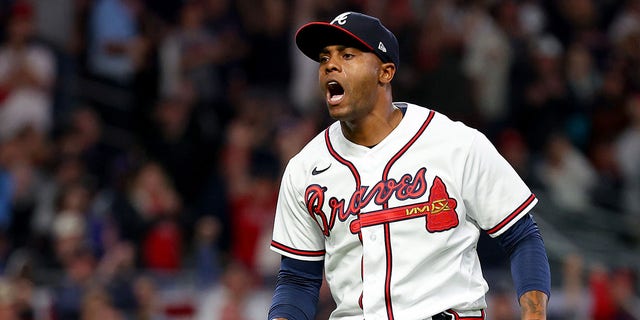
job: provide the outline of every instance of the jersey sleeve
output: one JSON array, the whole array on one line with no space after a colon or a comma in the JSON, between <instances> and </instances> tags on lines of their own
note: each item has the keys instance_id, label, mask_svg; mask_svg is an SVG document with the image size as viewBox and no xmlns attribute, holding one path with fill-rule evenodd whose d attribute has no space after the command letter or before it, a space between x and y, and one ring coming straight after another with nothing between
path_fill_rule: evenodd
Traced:
<instances>
[{"instance_id":1,"label":"jersey sleeve","mask_svg":"<svg viewBox=\"0 0 640 320\"><path fill-rule=\"evenodd\" d=\"M292 258L309 261L316 261L323 260L325 252L324 241L324 236L316 222L306 210L302 189L304 183L300 178L300 174L294 170L295 165L290 162L287 166L283 175L280 188L274 223L273 237L270 246L273 251Z\"/></svg>"},{"instance_id":2,"label":"jersey sleeve","mask_svg":"<svg viewBox=\"0 0 640 320\"><path fill-rule=\"evenodd\" d=\"M536 197L512 167L499 153L487 138L477 130L475 136L471 144L464 168L462 187L462 193L469 216L473 220L492 237L497 237L505 231L534 207L537 202Z\"/></svg>"}]
</instances>

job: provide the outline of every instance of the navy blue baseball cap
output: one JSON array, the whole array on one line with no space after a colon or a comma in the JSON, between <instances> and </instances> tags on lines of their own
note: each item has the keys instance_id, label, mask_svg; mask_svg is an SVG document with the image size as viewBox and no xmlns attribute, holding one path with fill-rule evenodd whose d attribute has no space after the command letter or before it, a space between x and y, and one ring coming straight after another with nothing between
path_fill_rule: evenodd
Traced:
<instances>
[{"instance_id":1,"label":"navy blue baseball cap","mask_svg":"<svg viewBox=\"0 0 640 320\"><path fill-rule=\"evenodd\" d=\"M378 18L355 12L346 12L337 16L330 22L311 22L304 25L298 30L295 36L296 46L307 56L315 61L319 61L320 52L327 46L332 45L344 45L356 47L364 51L375 53L383 62L391 62L395 64L397 69L399 66L399 47L398 42L394 34L383 25Z\"/></svg>"}]
</instances>

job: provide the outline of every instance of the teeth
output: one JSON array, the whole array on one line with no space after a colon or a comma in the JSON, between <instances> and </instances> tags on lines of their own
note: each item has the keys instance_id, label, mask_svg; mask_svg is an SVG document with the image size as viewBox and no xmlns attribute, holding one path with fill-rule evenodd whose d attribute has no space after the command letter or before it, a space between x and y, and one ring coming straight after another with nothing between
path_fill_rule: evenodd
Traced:
<instances>
[{"instance_id":1,"label":"teeth","mask_svg":"<svg viewBox=\"0 0 640 320\"><path fill-rule=\"evenodd\" d=\"M342 99L343 95L333 95L329 98L329 102L333 103L337 103Z\"/></svg>"},{"instance_id":2,"label":"teeth","mask_svg":"<svg viewBox=\"0 0 640 320\"><path fill-rule=\"evenodd\" d=\"M327 83L327 96L329 103L333 104L337 104L341 101L344 96L344 90L340 84L337 81L333 80L328 82Z\"/></svg>"}]
</instances>

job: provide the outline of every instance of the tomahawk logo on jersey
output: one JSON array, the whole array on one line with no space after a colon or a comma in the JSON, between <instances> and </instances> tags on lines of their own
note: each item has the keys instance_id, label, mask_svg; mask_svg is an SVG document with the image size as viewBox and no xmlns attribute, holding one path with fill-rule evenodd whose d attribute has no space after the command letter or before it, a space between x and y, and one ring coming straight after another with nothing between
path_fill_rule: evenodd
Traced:
<instances>
[{"instance_id":1,"label":"tomahawk logo on jersey","mask_svg":"<svg viewBox=\"0 0 640 320\"><path fill-rule=\"evenodd\" d=\"M352 143L344 137L337 122L313 139L300 153L290 160L282 179L271 248L284 255L303 260L324 260L327 279L337 306L331 318L350 319L374 318L422 319L449 309L454 312L479 315L486 306L484 299L488 286L483 278L475 248L481 229L495 237L501 234L534 206L537 200L511 167L481 133L432 110L409 104L395 104L406 109L402 121L383 141L371 148ZM423 283L428 283L436 291L422 290ZM423 272L428 269L440 272ZM451 136L460 137L452 141Z\"/></svg>"}]
</instances>

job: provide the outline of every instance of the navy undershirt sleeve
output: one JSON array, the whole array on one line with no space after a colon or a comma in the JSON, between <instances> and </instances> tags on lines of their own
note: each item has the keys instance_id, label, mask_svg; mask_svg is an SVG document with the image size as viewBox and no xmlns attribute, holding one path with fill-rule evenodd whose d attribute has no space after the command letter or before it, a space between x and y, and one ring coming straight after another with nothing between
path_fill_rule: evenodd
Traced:
<instances>
[{"instance_id":1,"label":"navy undershirt sleeve","mask_svg":"<svg viewBox=\"0 0 640 320\"><path fill-rule=\"evenodd\" d=\"M534 290L543 292L550 298L550 271L547 254L546 253L543 240L536 223L530 215L527 215L518 221L504 233L497 238L501 246L509 256L513 281L517 293L518 299L526 292Z\"/></svg>"},{"instance_id":2,"label":"navy undershirt sleeve","mask_svg":"<svg viewBox=\"0 0 640 320\"><path fill-rule=\"evenodd\" d=\"M310 320L314 319L316 311L320 288L322 284L324 261L305 261L282 256L281 265L268 317L270 319L282 317L291 320Z\"/></svg>"}]
</instances>

